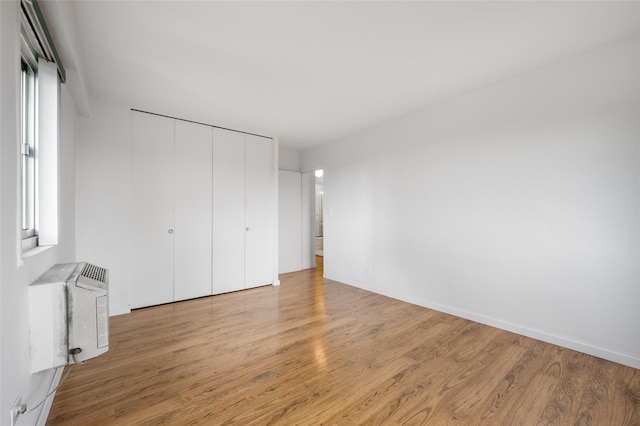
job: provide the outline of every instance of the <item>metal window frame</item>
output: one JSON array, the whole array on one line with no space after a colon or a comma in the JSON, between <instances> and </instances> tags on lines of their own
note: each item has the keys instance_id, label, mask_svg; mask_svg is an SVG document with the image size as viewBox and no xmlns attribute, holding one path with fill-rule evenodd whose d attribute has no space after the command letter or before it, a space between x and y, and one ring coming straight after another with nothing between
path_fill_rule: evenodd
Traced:
<instances>
[{"instance_id":1,"label":"metal window frame","mask_svg":"<svg viewBox=\"0 0 640 426\"><path fill-rule=\"evenodd\" d=\"M21 22L23 27L23 45L26 41L33 53L31 58L28 58L29 62L32 67L37 67L37 57L44 57L47 61L56 63L58 74L62 83L66 83L66 71L62 63L46 23L44 16L37 0L21 0L22 18Z\"/></svg>"},{"instance_id":2,"label":"metal window frame","mask_svg":"<svg viewBox=\"0 0 640 426\"><path fill-rule=\"evenodd\" d=\"M20 146L21 194L20 212L22 252L39 246L38 229L38 157L36 136L38 97L37 79L39 58L55 63L60 82L64 83L66 79L66 73L48 28L38 0L21 0L21 23L20 30L21 52L21 102L20 106L21 124Z\"/></svg>"},{"instance_id":3,"label":"metal window frame","mask_svg":"<svg viewBox=\"0 0 640 426\"><path fill-rule=\"evenodd\" d=\"M36 194L35 127L36 73L29 65L27 59L21 58L21 110L20 155L21 195L20 212L22 247L23 251L38 246L38 238L36 228Z\"/></svg>"}]
</instances>

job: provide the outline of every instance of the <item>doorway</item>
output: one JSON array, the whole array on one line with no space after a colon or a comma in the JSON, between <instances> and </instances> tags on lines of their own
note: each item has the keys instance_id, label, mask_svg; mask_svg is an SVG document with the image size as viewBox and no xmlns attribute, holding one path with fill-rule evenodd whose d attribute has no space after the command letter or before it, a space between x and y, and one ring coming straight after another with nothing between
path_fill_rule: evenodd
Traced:
<instances>
[{"instance_id":1,"label":"doorway","mask_svg":"<svg viewBox=\"0 0 640 426\"><path fill-rule=\"evenodd\" d=\"M322 169L314 170L315 182L315 213L314 217L315 243L315 251L316 267L321 273L323 269L324 245L324 211L323 204L324 192L323 188L324 172Z\"/></svg>"}]
</instances>

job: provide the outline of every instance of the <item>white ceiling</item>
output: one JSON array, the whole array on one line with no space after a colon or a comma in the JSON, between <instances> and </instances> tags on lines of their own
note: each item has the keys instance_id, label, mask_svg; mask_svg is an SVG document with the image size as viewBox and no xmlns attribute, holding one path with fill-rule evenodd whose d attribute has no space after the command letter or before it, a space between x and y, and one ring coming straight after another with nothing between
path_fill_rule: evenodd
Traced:
<instances>
[{"instance_id":1,"label":"white ceiling","mask_svg":"<svg viewBox=\"0 0 640 426\"><path fill-rule=\"evenodd\" d=\"M136 108L242 130L280 136L280 144L301 149L336 139L391 118L497 82L576 53L640 31L640 3L590 2L289 2L83 1L72 3L85 77L91 96L124 101Z\"/></svg>"}]
</instances>

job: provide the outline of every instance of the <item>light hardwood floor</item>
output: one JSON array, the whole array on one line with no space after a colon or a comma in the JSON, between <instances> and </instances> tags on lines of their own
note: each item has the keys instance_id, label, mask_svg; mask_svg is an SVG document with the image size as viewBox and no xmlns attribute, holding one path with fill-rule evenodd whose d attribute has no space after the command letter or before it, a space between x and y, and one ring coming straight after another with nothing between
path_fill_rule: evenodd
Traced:
<instances>
[{"instance_id":1,"label":"light hardwood floor","mask_svg":"<svg viewBox=\"0 0 640 426\"><path fill-rule=\"evenodd\" d=\"M313 269L281 276L281 287L267 287L138 310L130 314L111 318L110 352L74 368L56 395L47 425L190 425L194 424L369 425L393 424L574 425L640 425L640 371L587 355L402 302L321 278Z\"/></svg>"}]
</instances>

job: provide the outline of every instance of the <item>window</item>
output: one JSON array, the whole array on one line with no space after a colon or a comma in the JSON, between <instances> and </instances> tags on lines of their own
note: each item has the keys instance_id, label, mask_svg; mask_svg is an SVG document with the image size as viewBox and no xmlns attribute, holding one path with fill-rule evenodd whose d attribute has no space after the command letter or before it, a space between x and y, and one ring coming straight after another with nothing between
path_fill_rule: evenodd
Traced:
<instances>
[{"instance_id":1,"label":"window","mask_svg":"<svg viewBox=\"0 0 640 426\"><path fill-rule=\"evenodd\" d=\"M35 147L35 74L32 68L23 58L21 64L21 136L20 140L21 168L21 209L22 245L23 251L37 246L36 220L36 200Z\"/></svg>"},{"instance_id":2,"label":"window","mask_svg":"<svg viewBox=\"0 0 640 426\"><path fill-rule=\"evenodd\" d=\"M23 252L38 246L50 246L58 244L58 163L60 82L64 82L65 72L49 33L37 0L22 0L20 4L22 9L20 32L21 50L21 79L20 110L21 124L19 146L21 179L20 184L21 203L18 215L21 223L22 245Z\"/></svg>"}]
</instances>

